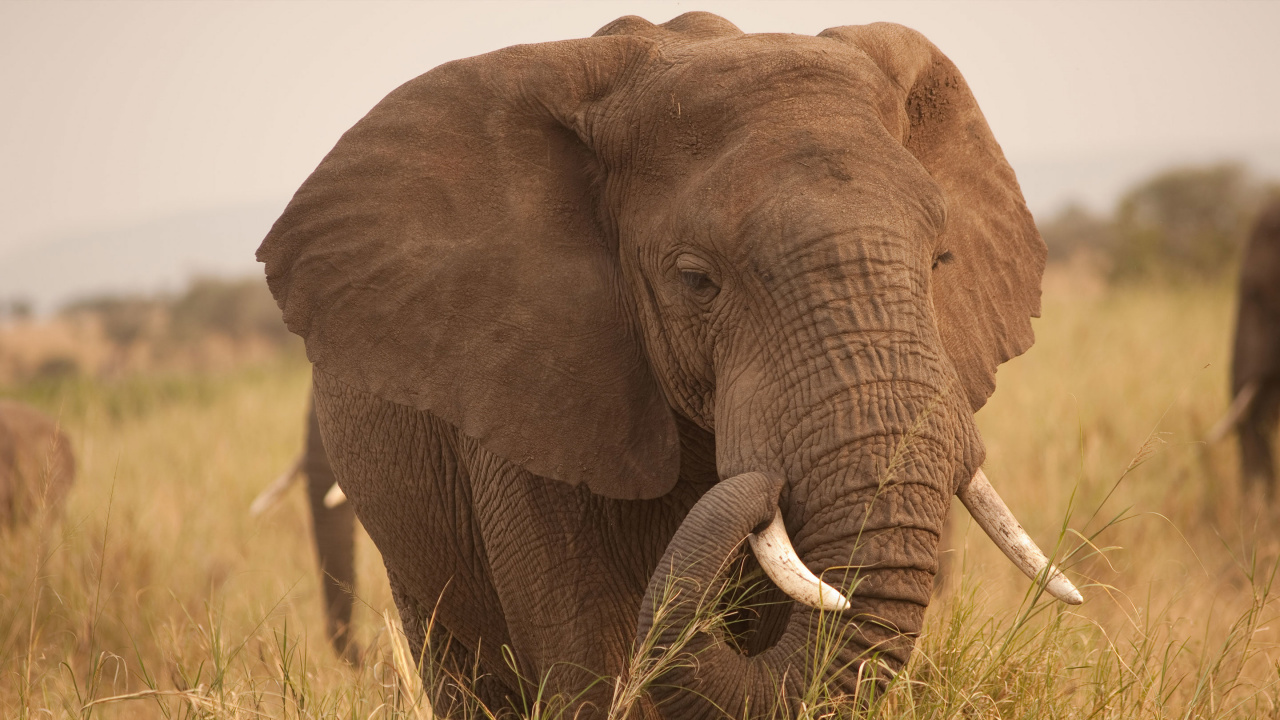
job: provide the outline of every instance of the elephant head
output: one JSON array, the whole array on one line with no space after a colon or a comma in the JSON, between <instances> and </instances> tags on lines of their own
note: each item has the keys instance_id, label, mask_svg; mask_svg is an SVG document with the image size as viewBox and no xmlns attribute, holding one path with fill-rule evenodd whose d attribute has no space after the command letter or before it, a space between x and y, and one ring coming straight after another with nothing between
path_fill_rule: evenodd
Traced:
<instances>
[{"instance_id":1,"label":"elephant head","mask_svg":"<svg viewBox=\"0 0 1280 720\"><path fill-rule=\"evenodd\" d=\"M700 582L752 531L783 527L784 553L848 597L838 674L876 653L891 670L905 662L929 597L939 535L952 494L959 494L1032 574L1045 563L980 474L984 450L972 416L993 392L996 367L1031 346L1046 252L1013 175L963 78L951 62L919 33L891 24L835 28L816 36L747 35L717 16L691 12L659 27L628 16L586 39L522 46L443 65L394 91L347 133L298 192L259 250L271 289L317 368L349 386L441 417L494 453L536 474L617 499L657 499L681 479L681 427L713 436L719 484L688 514L655 572L637 626L641 636L673 630L653 620L656 596L677 566ZM732 707L771 696L767 678L782 678L814 636L818 611L799 607L785 618L770 647L749 658L708 637L696 641L708 658L667 678L671 702ZM1068 597L1075 591L1058 575L1055 587Z\"/></svg>"}]
</instances>

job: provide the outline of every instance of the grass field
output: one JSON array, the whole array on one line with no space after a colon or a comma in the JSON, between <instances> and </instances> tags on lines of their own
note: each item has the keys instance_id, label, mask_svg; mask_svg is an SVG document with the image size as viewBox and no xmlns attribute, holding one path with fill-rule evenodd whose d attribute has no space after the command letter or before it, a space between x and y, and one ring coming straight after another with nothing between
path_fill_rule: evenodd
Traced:
<instances>
[{"instance_id":1,"label":"grass field","mask_svg":"<svg viewBox=\"0 0 1280 720\"><path fill-rule=\"evenodd\" d=\"M1224 409L1232 299L1228 287L1106 289L1079 273L1055 269L1047 279L1036 347L998 372L998 391L978 419L988 446L987 473L1036 540L1047 549L1058 543L1087 600L1077 609L1027 597L1028 583L954 507L956 578L935 604L912 662L883 696L860 709L831 704L817 688L801 712L805 717L1008 718L1210 718L1279 716L1280 632L1270 588L1280 533L1255 499L1239 497L1234 444L1207 447L1201 440ZM356 626L368 662L354 670L334 658L323 638L319 591L301 491L260 519L245 512L256 492L285 467L301 446L308 367L296 357L216 375L188 375L11 388L2 394L30 401L59 417L73 438L81 471L63 522L51 530L0 536L0 717L424 718L431 715L416 693L383 612L396 617L379 558L366 538L361 538ZM555 717L551 702L538 717Z\"/></svg>"}]
</instances>

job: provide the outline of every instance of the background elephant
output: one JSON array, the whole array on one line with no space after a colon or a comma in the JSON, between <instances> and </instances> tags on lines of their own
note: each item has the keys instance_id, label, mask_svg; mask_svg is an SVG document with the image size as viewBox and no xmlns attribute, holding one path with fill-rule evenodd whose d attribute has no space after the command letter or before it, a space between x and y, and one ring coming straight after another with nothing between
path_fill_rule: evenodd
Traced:
<instances>
[{"instance_id":1,"label":"background elephant","mask_svg":"<svg viewBox=\"0 0 1280 720\"><path fill-rule=\"evenodd\" d=\"M0 400L0 527L13 529L28 524L43 510L55 516L60 513L65 498L74 480L75 464L69 440L54 420L31 407L12 401Z\"/></svg>"},{"instance_id":2,"label":"background elephant","mask_svg":"<svg viewBox=\"0 0 1280 720\"><path fill-rule=\"evenodd\" d=\"M359 649L350 636L355 584L355 514L350 504L330 493L336 487L335 475L325 450L316 415L314 399L308 401L305 443L303 451L291 466L256 498L250 508L251 515L259 515L275 503L299 476L305 477L317 558L323 592L327 634L337 654L350 662L359 662Z\"/></svg>"},{"instance_id":3,"label":"background elephant","mask_svg":"<svg viewBox=\"0 0 1280 720\"><path fill-rule=\"evenodd\" d=\"M684 648L699 660L671 667L653 682L647 713L681 719L768 712L780 693L795 699L811 678L852 694L860 676L885 677L907 661L930 597L939 533L953 494L1028 573L1046 565L979 471L985 452L972 416L993 391L996 366L1030 347L1046 253L1013 175L959 71L922 35L893 24L835 28L818 35L747 35L714 14L689 13L660 26L628 16L586 39L520 46L444 65L396 89L347 132L296 194L257 252L285 320L306 341L324 444L351 504L380 550L411 645L425 648L427 620L455 673L483 673L478 692L487 703L517 702L543 691L570 693L583 718L610 706L612 687L637 646L667 648L749 538L771 579L749 594L749 618L730 634L696 633ZM824 627L835 649L830 665L806 662ZM1069 581L1050 571L1050 591L1078 603ZM782 590L825 608L775 601Z\"/></svg>"},{"instance_id":4,"label":"background elephant","mask_svg":"<svg viewBox=\"0 0 1280 720\"><path fill-rule=\"evenodd\" d=\"M1234 428L1238 431L1245 491L1261 489L1269 501L1275 501L1276 477L1272 444L1280 415L1280 197L1264 208L1253 229L1245 248L1239 284L1239 298L1231 377L1232 404L1227 414L1211 434L1217 438Z\"/></svg>"}]
</instances>

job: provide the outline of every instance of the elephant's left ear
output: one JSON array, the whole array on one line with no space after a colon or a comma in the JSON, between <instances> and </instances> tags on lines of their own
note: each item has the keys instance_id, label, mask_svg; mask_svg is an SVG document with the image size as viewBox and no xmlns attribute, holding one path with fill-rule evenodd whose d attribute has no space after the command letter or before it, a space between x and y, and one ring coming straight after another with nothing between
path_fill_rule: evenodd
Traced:
<instances>
[{"instance_id":1,"label":"elephant's left ear","mask_svg":"<svg viewBox=\"0 0 1280 720\"><path fill-rule=\"evenodd\" d=\"M947 221L939 249L950 254L950 262L940 265L934 273L934 299L942 342L957 371L974 411L981 408L994 390L997 365L1026 351L1035 341L1029 318L1039 316L1041 283L1047 251L1024 200L1017 181L968 86L955 65L921 34L897 24L878 23L829 29L820 35L843 42L864 51L890 79L891 95L882 106L886 125L925 168L943 192L947 207Z\"/></svg>"},{"instance_id":2,"label":"elephant's left ear","mask_svg":"<svg viewBox=\"0 0 1280 720\"><path fill-rule=\"evenodd\" d=\"M480 443L485 449L535 474L618 498L652 498L666 493L678 479L679 441L674 419L647 362L618 262L611 227L599 198L602 170L593 148L590 117L609 101L629 69L652 58L653 42L635 37L604 37L515 47L443 65L397 88L348 131L298 191L259 248L258 255L289 329L305 338L308 356L321 374L358 390L435 415Z\"/></svg>"}]
</instances>

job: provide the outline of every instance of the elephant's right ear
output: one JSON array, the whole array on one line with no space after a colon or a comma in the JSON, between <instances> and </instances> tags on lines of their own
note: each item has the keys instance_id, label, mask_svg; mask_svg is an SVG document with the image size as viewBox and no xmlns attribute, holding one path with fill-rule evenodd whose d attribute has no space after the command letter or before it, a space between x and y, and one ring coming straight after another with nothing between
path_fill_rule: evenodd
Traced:
<instances>
[{"instance_id":1,"label":"elephant's right ear","mask_svg":"<svg viewBox=\"0 0 1280 720\"><path fill-rule=\"evenodd\" d=\"M533 472L617 498L655 498L673 487L678 473L678 438L673 418L643 354L636 321L621 277L607 212L598 206L601 170L589 143L591 121L625 71L653 53L649 41L627 37L603 37L513 48L440 66L393 91L346 134L298 191L257 252L289 329L305 338L309 358L319 370L352 387L442 417L491 451Z\"/></svg>"}]
</instances>

